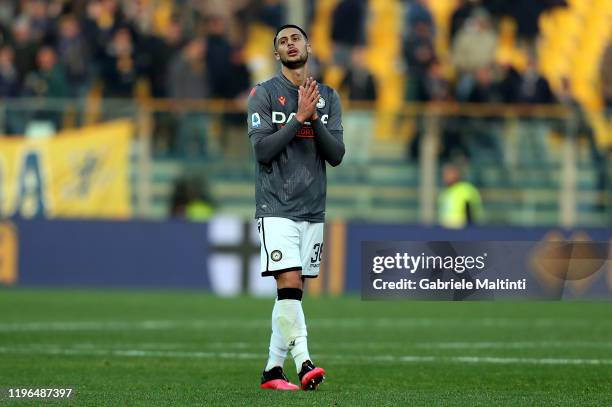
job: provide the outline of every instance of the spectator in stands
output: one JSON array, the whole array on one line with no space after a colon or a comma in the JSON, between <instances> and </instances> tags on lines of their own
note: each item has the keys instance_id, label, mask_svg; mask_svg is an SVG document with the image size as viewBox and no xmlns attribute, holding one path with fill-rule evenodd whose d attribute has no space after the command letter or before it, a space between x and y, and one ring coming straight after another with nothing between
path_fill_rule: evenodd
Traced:
<instances>
[{"instance_id":1,"label":"spectator in stands","mask_svg":"<svg viewBox=\"0 0 612 407\"><path fill-rule=\"evenodd\" d=\"M232 52L232 47L230 43L226 18L220 15L212 15L207 18L207 43L206 64L208 72L210 89L212 97L225 99L229 98L228 87L232 80L231 75L228 68L231 64Z\"/></svg>"},{"instance_id":2,"label":"spectator in stands","mask_svg":"<svg viewBox=\"0 0 612 407\"><path fill-rule=\"evenodd\" d=\"M19 17L12 26L13 47L15 54L15 65L21 80L25 79L25 76L36 68L36 55L38 46L32 40L29 20L25 17Z\"/></svg>"},{"instance_id":3,"label":"spectator in stands","mask_svg":"<svg viewBox=\"0 0 612 407\"><path fill-rule=\"evenodd\" d=\"M458 159L470 159L470 152L466 141L471 135L463 133L463 122L461 118L452 115L438 118L441 138L441 148L439 154L439 160L443 163ZM451 86L448 80L444 77L441 63L436 59L429 67L425 83L425 100L432 102L448 102L453 100L453 96ZM423 127L426 124L419 122L421 127L420 132L424 131ZM412 148L419 148L419 144L415 144Z\"/></svg>"},{"instance_id":4,"label":"spectator in stands","mask_svg":"<svg viewBox=\"0 0 612 407\"><path fill-rule=\"evenodd\" d=\"M31 31L31 39L35 42L39 43L48 42L52 29L53 23L47 13L47 2L44 0L30 0L25 3L23 16L24 16L28 19Z\"/></svg>"},{"instance_id":5,"label":"spectator in stands","mask_svg":"<svg viewBox=\"0 0 612 407\"><path fill-rule=\"evenodd\" d=\"M475 9L479 6L480 0L458 0L457 6L451 17L450 36L450 42L453 42L457 33L464 25L466 21L472 14Z\"/></svg>"},{"instance_id":6,"label":"spectator in stands","mask_svg":"<svg viewBox=\"0 0 612 407\"><path fill-rule=\"evenodd\" d=\"M4 45L0 50L0 98L10 98L19 96L21 92L21 85L18 73L14 61L14 52L10 45ZM24 127L23 113L13 108L10 103L5 103L3 107L4 123L4 128L0 128L0 134L19 134L23 132Z\"/></svg>"},{"instance_id":7,"label":"spectator in stands","mask_svg":"<svg viewBox=\"0 0 612 407\"><path fill-rule=\"evenodd\" d=\"M547 80L538 72L536 56L530 55L527 66L525 70L520 77L518 85L518 92L516 102L524 104L548 104L553 103L555 99Z\"/></svg>"},{"instance_id":8,"label":"spectator in stands","mask_svg":"<svg viewBox=\"0 0 612 407\"><path fill-rule=\"evenodd\" d=\"M210 95L210 91L206 73L205 58L207 45L205 40L201 38L197 38L192 40L183 47L182 51L171 60L169 68L167 86L167 93L170 98L181 99L202 99L206 98Z\"/></svg>"},{"instance_id":9,"label":"spectator in stands","mask_svg":"<svg viewBox=\"0 0 612 407\"><path fill-rule=\"evenodd\" d=\"M0 32L5 27L10 27L15 17L17 7L14 1L0 1ZM1 43L3 43L7 40L3 37ZM3 32L4 35L8 33Z\"/></svg>"},{"instance_id":10,"label":"spectator in stands","mask_svg":"<svg viewBox=\"0 0 612 407\"><path fill-rule=\"evenodd\" d=\"M461 170L457 165L451 164L446 164L442 170L442 178L446 188L442 190L438 198L438 217L440 225L449 228L462 228L476 224L481 220L483 211L482 206L482 202L480 194L474 185L467 181L462 181Z\"/></svg>"},{"instance_id":11,"label":"spectator in stands","mask_svg":"<svg viewBox=\"0 0 612 407\"><path fill-rule=\"evenodd\" d=\"M495 75L495 72L492 66L484 65L476 69L474 73L474 83L467 97L466 101L470 103L500 103L504 102L504 96L501 91L500 84Z\"/></svg>"},{"instance_id":12,"label":"spectator in stands","mask_svg":"<svg viewBox=\"0 0 612 407\"><path fill-rule=\"evenodd\" d=\"M125 15L121 6L118 0L101 0L102 7L102 11L100 17L102 21L98 22L103 26L107 25L116 28L129 23L126 20Z\"/></svg>"},{"instance_id":13,"label":"spectator in stands","mask_svg":"<svg viewBox=\"0 0 612 407\"><path fill-rule=\"evenodd\" d=\"M352 64L346 72L341 84L341 89L346 90L350 100L363 101L375 101L376 97L376 85L374 77L367 67L365 57L365 50L362 48L355 48L352 53Z\"/></svg>"},{"instance_id":14,"label":"spectator in stands","mask_svg":"<svg viewBox=\"0 0 612 407\"><path fill-rule=\"evenodd\" d=\"M100 65L104 65L106 51L108 44L112 42L114 35L120 27L128 27L122 12L112 0L108 1L102 0L92 0L87 3L86 14L83 24L83 31L88 43L93 49L93 53L96 57Z\"/></svg>"},{"instance_id":15,"label":"spectator in stands","mask_svg":"<svg viewBox=\"0 0 612 407\"><path fill-rule=\"evenodd\" d=\"M422 23L427 24L434 33L435 27L432 15L429 6L429 0L413 0L409 2L406 13L405 28L406 33L410 34L414 28L418 23Z\"/></svg>"},{"instance_id":16,"label":"spectator in stands","mask_svg":"<svg viewBox=\"0 0 612 407\"><path fill-rule=\"evenodd\" d=\"M227 67L230 73L231 81L226 86L227 97L230 99L246 100L247 94L251 90L250 72L247 65L247 61L245 53L245 44L239 44L231 48L232 50L229 67ZM240 123L244 122L242 116L239 121Z\"/></svg>"},{"instance_id":17,"label":"spectator in stands","mask_svg":"<svg viewBox=\"0 0 612 407\"><path fill-rule=\"evenodd\" d=\"M424 83L424 100L441 102L450 101L453 99L450 82L444 77L442 65L438 59L434 59L429 66L427 72Z\"/></svg>"},{"instance_id":18,"label":"spectator in stands","mask_svg":"<svg viewBox=\"0 0 612 407\"><path fill-rule=\"evenodd\" d=\"M493 27L488 13L483 9L476 9L459 30L452 46L452 60L455 67L460 70L465 71L473 70L486 65L490 65L493 63L497 46L497 35Z\"/></svg>"},{"instance_id":19,"label":"spectator in stands","mask_svg":"<svg viewBox=\"0 0 612 407\"><path fill-rule=\"evenodd\" d=\"M104 84L104 97L128 98L133 96L134 89L138 78L139 71L138 71L136 50L134 46L133 35L128 27L120 27L114 34L111 41L107 46L103 56L101 73Z\"/></svg>"},{"instance_id":20,"label":"spectator in stands","mask_svg":"<svg viewBox=\"0 0 612 407\"><path fill-rule=\"evenodd\" d=\"M0 21L0 45L8 44L11 43L11 40L10 31L6 28L11 26L11 24L5 25L7 26L3 25Z\"/></svg>"},{"instance_id":21,"label":"spectator in stands","mask_svg":"<svg viewBox=\"0 0 612 407\"><path fill-rule=\"evenodd\" d=\"M520 125L525 127L519 133L521 141L529 147L523 150L526 152L519 157L527 162L533 162L543 165L547 165L550 161L549 157L550 145L550 124L546 119L534 118L530 119L526 118L521 121ZM537 71L537 62L534 55L530 55L526 69L520 76L517 85L517 98L512 102L522 104L549 104L555 102L555 98L548 84L548 81Z\"/></svg>"},{"instance_id":22,"label":"spectator in stands","mask_svg":"<svg viewBox=\"0 0 612 407\"><path fill-rule=\"evenodd\" d=\"M332 17L332 29L331 36L334 46L334 62L340 66L348 66L351 61L351 49L357 46L365 46L366 42L365 24L367 12L367 1L363 0L341 0L334 10Z\"/></svg>"},{"instance_id":23,"label":"spectator in stands","mask_svg":"<svg viewBox=\"0 0 612 407\"><path fill-rule=\"evenodd\" d=\"M491 162L504 163L503 149L501 142L501 129L503 125L503 121L498 117L459 117L459 126L463 135L469 150L469 155L476 166L483 162ZM474 82L465 101L469 103L482 104L504 103L504 97L500 83L493 66L485 65L476 69L474 73ZM480 172L475 172L476 181L480 182L483 176Z\"/></svg>"},{"instance_id":24,"label":"spectator in stands","mask_svg":"<svg viewBox=\"0 0 612 407\"><path fill-rule=\"evenodd\" d=\"M280 0L263 0L258 8L258 19L264 24L275 29L285 24L286 16L286 11L287 13L285 2Z\"/></svg>"},{"instance_id":25,"label":"spectator in stands","mask_svg":"<svg viewBox=\"0 0 612 407\"><path fill-rule=\"evenodd\" d=\"M87 93L90 76L91 52L86 40L81 31L78 21L74 15L66 15L61 20L59 24L58 53L61 62L66 69L70 87L70 95L74 97L84 96Z\"/></svg>"},{"instance_id":26,"label":"spectator in stands","mask_svg":"<svg viewBox=\"0 0 612 407\"><path fill-rule=\"evenodd\" d=\"M61 99L69 97L69 85L65 69L57 60L57 55L54 49L48 46L43 46L38 50L37 57L37 69L27 75L24 84L24 95L31 96L42 97L52 99ZM47 122L51 124L56 131L62 128L62 118L63 110L61 105L54 104L46 109L44 108L36 110L33 119L37 121Z\"/></svg>"},{"instance_id":27,"label":"spectator in stands","mask_svg":"<svg viewBox=\"0 0 612 407\"><path fill-rule=\"evenodd\" d=\"M140 35L151 35L154 33L156 26L156 13L159 9L158 8L163 7L164 2L143 0L134 0L130 1L124 1L121 5L121 10L126 20L137 30ZM171 4L175 2L168 2Z\"/></svg>"},{"instance_id":28,"label":"spectator in stands","mask_svg":"<svg viewBox=\"0 0 612 407\"><path fill-rule=\"evenodd\" d=\"M512 17L517 23L517 36L522 39L532 40L538 33L538 23L541 13L547 9L553 7L567 7L567 0L540 0L536 1L530 0L514 0L510 1L500 0L484 0L483 4L492 15L499 16L503 15Z\"/></svg>"},{"instance_id":29,"label":"spectator in stands","mask_svg":"<svg viewBox=\"0 0 612 407\"><path fill-rule=\"evenodd\" d=\"M17 97L20 93L20 85L19 76L15 64L15 57L13 49L8 45L4 45L0 50L0 97L3 98Z\"/></svg>"},{"instance_id":30,"label":"spectator in stands","mask_svg":"<svg viewBox=\"0 0 612 407\"><path fill-rule=\"evenodd\" d=\"M436 119L440 130L441 146L439 153L439 160L443 163L459 158L467 159L471 156L465 140L469 135L463 134L463 123L462 119L452 116L441 116ZM449 81L444 77L441 63L437 60L434 60L429 67L425 80L423 89L423 93L420 100L432 102L445 102L452 101L453 97ZM426 120L422 117L417 117L416 123L417 125L415 137L411 141L408 146L408 153L410 158L418 158L420 153L422 138L425 134L427 125Z\"/></svg>"},{"instance_id":31,"label":"spectator in stands","mask_svg":"<svg viewBox=\"0 0 612 407\"><path fill-rule=\"evenodd\" d=\"M457 89L458 100L465 100L468 96L474 84L475 78L475 72L480 68L492 65L494 61L495 55L497 48L497 35L493 27L489 16L485 10L481 9L476 9L471 16L459 30L452 45L452 61L459 74L459 79Z\"/></svg>"},{"instance_id":32,"label":"spectator in stands","mask_svg":"<svg viewBox=\"0 0 612 407\"><path fill-rule=\"evenodd\" d=\"M404 59L408 72L408 76L406 92L406 100L413 100L422 101L426 99L425 92L427 72L430 66L435 59L435 53L433 41L433 36L430 25L423 21L418 21L405 39L403 46L403 53Z\"/></svg>"},{"instance_id":33,"label":"spectator in stands","mask_svg":"<svg viewBox=\"0 0 612 407\"><path fill-rule=\"evenodd\" d=\"M600 64L599 70L600 78L602 89L602 95L606 108L612 113L612 94L612 42L610 42L605 49Z\"/></svg>"},{"instance_id":34,"label":"spectator in stands","mask_svg":"<svg viewBox=\"0 0 612 407\"><path fill-rule=\"evenodd\" d=\"M499 88L502 95L504 103L516 103L518 99L521 79L521 75L515 67L509 63L501 63L495 66L499 80Z\"/></svg>"},{"instance_id":35,"label":"spectator in stands","mask_svg":"<svg viewBox=\"0 0 612 407\"><path fill-rule=\"evenodd\" d=\"M43 46L38 50L37 57L37 69L29 73L24 84L24 91L26 95L33 96L40 96L50 98L64 98L69 96L69 87L66 72L64 68L57 60L57 55L54 49L48 46Z\"/></svg>"},{"instance_id":36,"label":"spectator in stands","mask_svg":"<svg viewBox=\"0 0 612 407\"><path fill-rule=\"evenodd\" d=\"M211 97L233 101L234 107L246 107L246 96L250 86L250 73L247 67L244 52L244 44L232 45L229 38L229 19L219 14L211 14L206 21L206 26L208 35L206 61ZM243 134L244 118L243 113L229 112L224 114L222 118L221 143L226 153L236 153L243 156L248 154L247 145L238 141Z\"/></svg>"},{"instance_id":37,"label":"spectator in stands","mask_svg":"<svg viewBox=\"0 0 612 407\"><path fill-rule=\"evenodd\" d=\"M169 68L169 64L181 50L186 43L186 39L180 22L177 17L173 17L165 28L162 37L149 36L147 43L147 49L150 61L149 62L150 67L148 76L151 86L151 92L153 97L158 98L169 97L166 91L167 77Z\"/></svg>"},{"instance_id":38,"label":"spectator in stands","mask_svg":"<svg viewBox=\"0 0 612 407\"><path fill-rule=\"evenodd\" d=\"M206 179L198 176L183 176L176 181L174 185L174 189L171 200L170 216L174 218L180 218L192 221L205 221L211 218L214 213L215 207Z\"/></svg>"},{"instance_id":39,"label":"spectator in stands","mask_svg":"<svg viewBox=\"0 0 612 407\"><path fill-rule=\"evenodd\" d=\"M153 36L149 36L146 41L149 60L148 78L151 90L151 96L155 98L163 98L170 97L168 88L170 64L177 58L186 43L186 36L180 20L178 16L172 16L164 28L161 37ZM154 127L153 132L154 146L154 150L159 153L168 153L171 148L175 149L175 139L177 132L177 124L175 115L170 112L160 111L154 113ZM204 65L203 59L200 64Z\"/></svg>"},{"instance_id":40,"label":"spectator in stands","mask_svg":"<svg viewBox=\"0 0 612 407\"><path fill-rule=\"evenodd\" d=\"M238 158L248 157L250 151L246 143L241 142L244 133L244 115L240 109L245 109L249 90L250 92L251 86L250 74L245 56L244 43L233 48L230 61L230 65L226 68L230 75L231 80L226 87L227 97L231 102L230 106L234 109L223 115L223 125L221 143L224 152Z\"/></svg>"},{"instance_id":41,"label":"spectator in stands","mask_svg":"<svg viewBox=\"0 0 612 407\"><path fill-rule=\"evenodd\" d=\"M207 98L210 94L205 64L206 42L201 38L196 38L188 43L178 55L171 61L168 74L167 91L169 97L176 99L190 99L194 100ZM175 144L170 139L167 144L174 145L174 150L189 155L201 155L206 153L206 124L205 115L199 111L182 113L178 120L178 139Z\"/></svg>"}]
</instances>

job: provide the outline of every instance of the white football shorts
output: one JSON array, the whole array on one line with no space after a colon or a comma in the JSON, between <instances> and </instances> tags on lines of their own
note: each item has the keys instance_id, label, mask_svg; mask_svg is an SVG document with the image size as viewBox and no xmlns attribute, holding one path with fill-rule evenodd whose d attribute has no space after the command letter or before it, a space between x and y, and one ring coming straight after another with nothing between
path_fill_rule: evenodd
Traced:
<instances>
[{"instance_id":1,"label":"white football shorts","mask_svg":"<svg viewBox=\"0 0 612 407\"><path fill-rule=\"evenodd\" d=\"M304 221L294 221L286 218L274 217L257 218L257 223L261 246L261 266L262 276L276 276L284 272L301 270L302 277L313 278L318 276L322 257L324 230L324 223L315 223Z\"/></svg>"}]
</instances>

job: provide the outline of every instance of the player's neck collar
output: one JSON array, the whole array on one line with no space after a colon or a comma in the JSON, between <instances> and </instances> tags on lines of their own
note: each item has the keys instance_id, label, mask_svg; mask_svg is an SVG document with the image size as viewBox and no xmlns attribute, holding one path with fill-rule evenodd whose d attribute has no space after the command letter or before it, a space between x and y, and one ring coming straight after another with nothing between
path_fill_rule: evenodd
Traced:
<instances>
[{"instance_id":1,"label":"player's neck collar","mask_svg":"<svg viewBox=\"0 0 612 407\"><path fill-rule=\"evenodd\" d=\"M289 87L297 89L299 87L296 85L287 78L282 71L283 70L280 70L277 76Z\"/></svg>"}]
</instances>

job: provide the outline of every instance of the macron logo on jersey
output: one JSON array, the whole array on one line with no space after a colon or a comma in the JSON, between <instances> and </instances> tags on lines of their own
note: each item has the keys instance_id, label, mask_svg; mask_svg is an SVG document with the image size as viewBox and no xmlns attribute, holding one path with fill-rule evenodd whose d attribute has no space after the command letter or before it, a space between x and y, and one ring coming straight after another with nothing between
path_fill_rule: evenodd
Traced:
<instances>
[{"instance_id":1,"label":"macron logo on jersey","mask_svg":"<svg viewBox=\"0 0 612 407\"><path fill-rule=\"evenodd\" d=\"M251 122L252 128L260 128L261 126L261 122L260 115L257 113L253 113L251 117Z\"/></svg>"},{"instance_id":2,"label":"macron logo on jersey","mask_svg":"<svg viewBox=\"0 0 612 407\"><path fill-rule=\"evenodd\" d=\"M285 113L276 111L272 111L272 122L275 124L284 124L291 120L296 114L297 113L293 112L287 117ZM320 119L323 124L327 124L329 117L329 115L325 114L320 117ZM310 125L310 122L306 122L303 124Z\"/></svg>"}]
</instances>

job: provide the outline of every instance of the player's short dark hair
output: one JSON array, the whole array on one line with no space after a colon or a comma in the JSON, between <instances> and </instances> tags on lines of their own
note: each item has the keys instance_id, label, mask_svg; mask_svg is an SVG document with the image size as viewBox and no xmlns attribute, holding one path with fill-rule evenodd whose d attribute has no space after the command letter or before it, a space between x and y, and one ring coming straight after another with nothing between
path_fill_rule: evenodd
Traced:
<instances>
[{"instance_id":1,"label":"player's short dark hair","mask_svg":"<svg viewBox=\"0 0 612 407\"><path fill-rule=\"evenodd\" d=\"M277 28L275 35L273 39L274 47L276 49L277 42L276 44L278 34L284 29L289 28L295 28L299 30L305 38L308 41L308 37L305 31L300 27L296 25L292 24L287 24Z\"/></svg>"}]
</instances>

